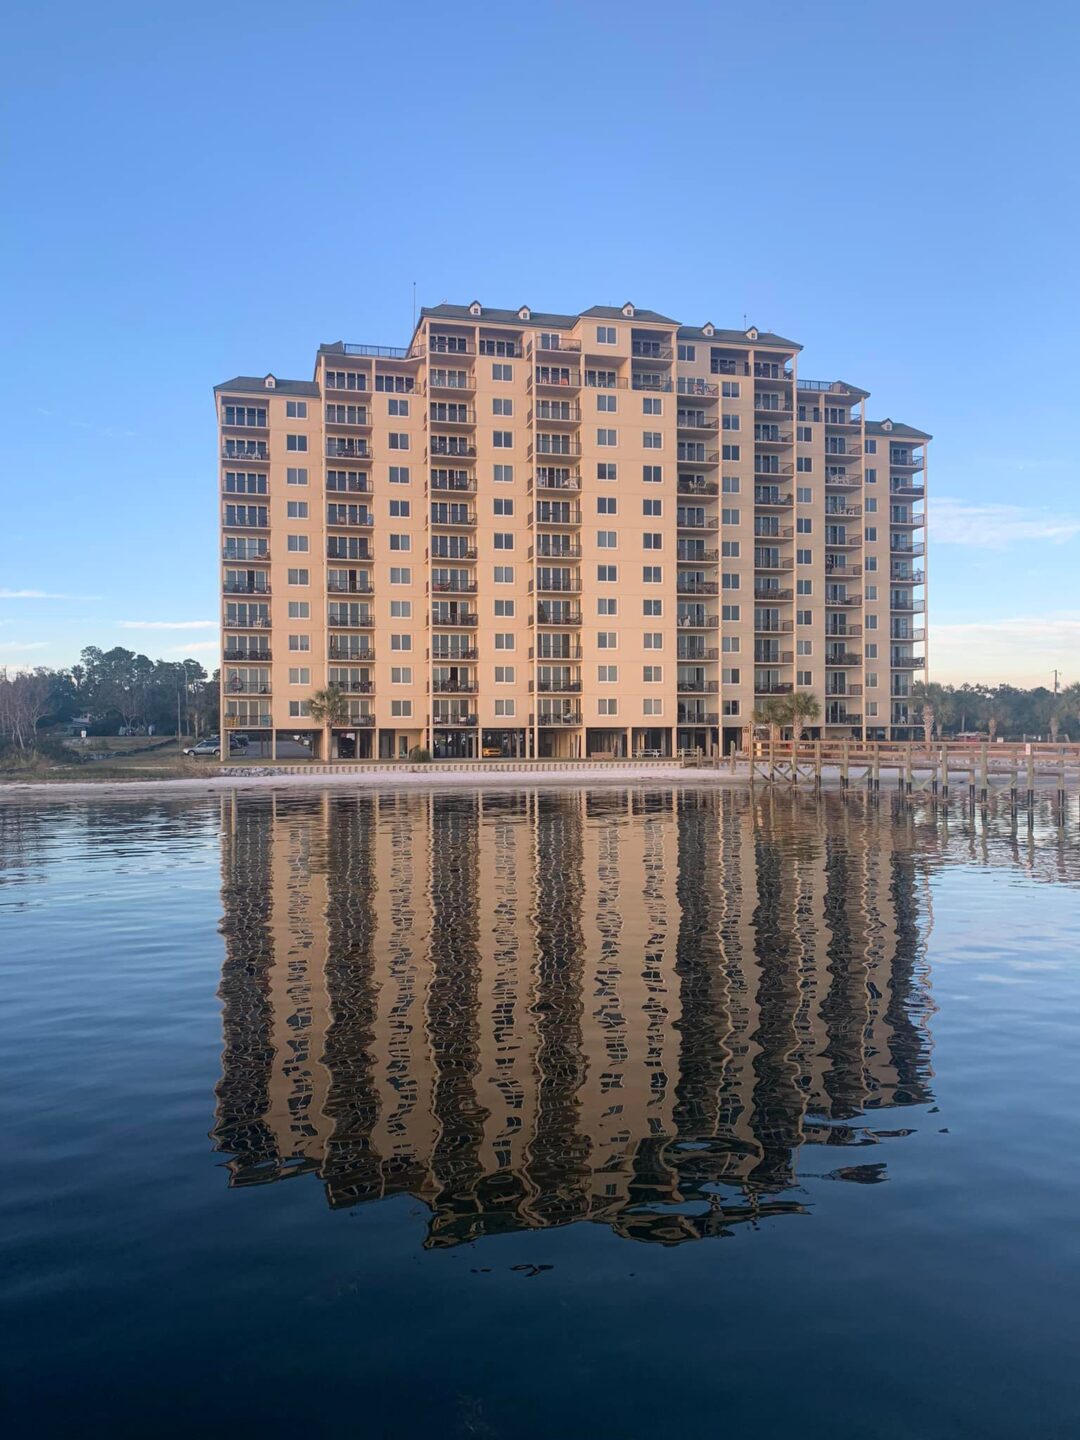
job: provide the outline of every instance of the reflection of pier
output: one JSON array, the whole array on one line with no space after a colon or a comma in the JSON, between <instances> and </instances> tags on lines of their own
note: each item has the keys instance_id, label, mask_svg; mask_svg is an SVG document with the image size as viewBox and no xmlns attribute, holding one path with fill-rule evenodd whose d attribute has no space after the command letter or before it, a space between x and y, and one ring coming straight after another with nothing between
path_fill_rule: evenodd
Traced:
<instances>
[{"instance_id":1,"label":"reflection of pier","mask_svg":"<svg viewBox=\"0 0 1080 1440\"><path fill-rule=\"evenodd\" d=\"M429 1244L446 1245L500 1231L592 1218L629 1237L670 1243L723 1231L735 1221L794 1211L800 1147L864 1139L870 1110L926 1101L930 1070L923 951L928 921L914 821L897 829L879 809L765 794L616 789L588 792L332 794L311 798L238 795L224 803L224 1049L214 1137L237 1187L314 1171L335 1207L407 1191L430 1207Z\"/></svg>"}]
</instances>

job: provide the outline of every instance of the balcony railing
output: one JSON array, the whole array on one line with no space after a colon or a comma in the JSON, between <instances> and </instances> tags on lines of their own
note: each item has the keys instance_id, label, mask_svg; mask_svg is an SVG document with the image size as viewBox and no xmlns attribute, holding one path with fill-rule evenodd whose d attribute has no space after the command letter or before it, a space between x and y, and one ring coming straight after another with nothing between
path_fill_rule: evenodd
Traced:
<instances>
[{"instance_id":1,"label":"balcony railing","mask_svg":"<svg viewBox=\"0 0 1080 1440\"><path fill-rule=\"evenodd\" d=\"M794 496L792 492L783 491L778 487L769 487L755 486L754 499L754 505L763 508L790 508L794 502Z\"/></svg>"},{"instance_id":2,"label":"balcony railing","mask_svg":"<svg viewBox=\"0 0 1080 1440\"><path fill-rule=\"evenodd\" d=\"M334 438L328 437L325 442L326 446L325 451L327 458L335 459L342 458L371 459L371 451L368 442L363 439Z\"/></svg>"},{"instance_id":3,"label":"balcony railing","mask_svg":"<svg viewBox=\"0 0 1080 1440\"><path fill-rule=\"evenodd\" d=\"M792 589L780 587L776 588L755 584L754 589L754 600L776 603L787 603L793 601L794 593Z\"/></svg>"},{"instance_id":4,"label":"balcony railing","mask_svg":"<svg viewBox=\"0 0 1080 1440\"><path fill-rule=\"evenodd\" d=\"M530 715L529 721L530 725L537 725L541 727L564 726L580 726L582 722L581 710L568 709L559 711L541 711L534 715Z\"/></svg>"},{"instance_id":5,"label":"balcony railing","mask_svg":"<svg viewBox=\"0 0 1080 1440\"><path fill-rule=\"evenodd\" d=\"M448 579L450 580L432 581L431 586L432 593L441 594L445 593L456 594L474 594L477 590L477 584L476 580L458 579Z\"/></svg>"},{"instance_id":6,"label":"balcony railing","mask_svg":"<svg viewBox=\"0 0 1080 1440\"><path fill-rule=\"evenodd\" d=\"M475 728L478 723L478 715L467 712L445 712L435 707L433 714L433 724L438 727L452 727Z\"/></svg>"},{"instance_id":7,"label":"balcony railing","mask_svg":"<svg viewBox=\"0 0 1080 1440\"><path fill-rule=\"evenodd\" d=\"M347 640L331 637L328 646L328 657L332 660L341 660L357 664L374 662L376 655L374 647L368 646L352 647Z\"/></svg>"},{"instance_id":8,"label":"balcony railing","mask_svg":"<svg viewBox=\"0 0 1080 1440\"><path fill-rule=\"evenodd\" d=\"M579 608L557 602L550 604L539 602L534 613L529 622L544 626L580 626L583 622L582 612Z\"/></svg>"},{"instance_id":9,"label":"balcony railing","mask_svg":"<svg viewBox=\"0 0 1080 1440\"><path fill-rule=\"evenodd\" d=\"M223 663L227 664L236 663L265 663L272 661L272 652L269 648L263 649L226 648L223 652Z\"/></svg>"},{"instance_id":10,"label":"balcony railing","mask_svg":"<svg viewBox=\"0 0 1080 1440\"><path fill-rule=\"evenodd\" d=\"M676 581L676 590L678 594L701 595L713 596L719 593L719 585L717 581L699 579L695 577L679 574Z\"/></svg>"},{"instance_id":11,"label":"balcony railing","mask_svg":"<svg viewBox=\"0 0 1080 1440\"><path fill-rule=\"evenodd\" d=\"M271 593L270 585L251 581L225 580L222 585L223 593L229 595L251 595L269 597Z\"/></svg>"},{"instance_id":12,"label":"balcony railing","mask_svg":"<svg viewBox=\"0 0 1080 1440\"><path fill-rule=\"evenodd\" d=\"M719 526L719 517L715 516L689 514L685 512L678 512L677 517L677 528L681 529L704 530L717 530Z\"/></svg>"},{"instance_id":13,"label":"balcony railing","mask_svg":"<svg viewBox=\"0 0 1080 1440\"><path fill-rule=\"evenodd\" d=\"M676 392L681 396L710 400L716 399L719 395L719 387L716 383L691 377L679 377L676 382Z\"/></svg>"},{"instance_id":14,"label":"balcony railing","mask_svg":"<svg viewBox=\"0 0 1080 1440\"><path fill-rule=\"evenodd\" d=\"M270 681L246 680L235 678L225 680L223 688L226 693L233 694L268 696L272 694Z\"/></svg>"},{"instance_id":15,"label":"balcony railing","mask_svg":"<svg viewBox=\"0 0 1080 1440\"><path fill-rule=\"evenodd\" d=\"M476 613L462 610L443 610L436 606L432 606L431 621L432 625L444 628L472 628L478 625L478 617Z\"/></svg>"},{"instance_id":16,"label":"balcony railing","mask_svg":"<svg viewBox=\"0 0 1080 1440\"><path fill-rule=\"evenodd\" d=\"M677 707L677 721L678 725L701 726L712 726L719 724L719 713L703 710L680 704Z\"/></svg>"},{"instance_id":17,"label":"balcony railing","mask_svg":"<svg viewBox=\"0 0 1080 1440\"><path fill-rule=\"evenodd\" d=\"M774 696L791 694L794 688L791 682L768 682L755 680L755 695Z\"/></svg>"},{"instance_id":18,"label":"balcony railing","mask_svg":"<svg viewBox=\"0 0 1080 1440\"><path fill-rule=\"evenodd\" d=\"M720 492L720 487L718 482L695 477L679 476L677 483L677 494L682 495L712 497L718 496Z\"/></svg>"},{"instance_id":19,"label":"balcony railing","mask_svg":"<svg viewBox=\"0 0 1080 1440\"><path fill-rule=\"evenodd\" d=\"M265 462L269 461L268 444L262 441L225 440L222 447L222 455L224 459L235 460Z\"/></svg>"}]
</instances>

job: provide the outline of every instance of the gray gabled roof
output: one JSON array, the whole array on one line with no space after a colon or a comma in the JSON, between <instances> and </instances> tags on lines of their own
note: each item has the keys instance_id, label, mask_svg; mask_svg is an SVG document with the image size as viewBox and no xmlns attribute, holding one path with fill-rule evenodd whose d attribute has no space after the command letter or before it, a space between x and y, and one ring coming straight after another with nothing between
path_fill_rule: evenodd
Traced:
<instances>
[{"instance_id":1,"label":"gray gabled roof","mask_svg":"<svg viewBox=\"0 0 1080 1440\"><path fill-rule=\"evenodd\" d=\"M889 438L922 442L931 440L933 437L929 434L902 423L889 420L885 421L875 421L867 420L865 424L865 432L872 435L885 436ZM888 422L889 429L884 428Z\"/></svg>"},{"instance_id":2,"label":"gray gabled roof","mask_svg":"<svg viewBox=\"0 0 1080 1440\"><path fill-rule=\"evenodd\" d=\"M214 387L215 393L227 391L247 394L256 393L267 395L280 394L318 397L320 393L318 385L313 382L272 377L275 382L271 388L266 385L267 377L239 376Z\"/></svg>"},{"instance_id":3,"label":"gray gabled roof","mask_svg":"<svg viewBox=\"0 0 1080 1440\"><path fill-rule=\"evenodd\" d=\"M799 343L768 331L759 331L755 340L749 339L748 330L736 330L713 327L711 335L706 333L704 327L696 326L680 326L677 337L681 340L698 340L709 343L742 347L755 346L778 347L800 352L803 347Z\"/></svg>"},{"instance_id":4,"label":"gray gabled roof","mask_svg":"<svg viewBox=\"0 0 1080 1440\"><path fill-rule=\"evenodd\" d=\"M625 317L621 307L595 306L576 315L531 310L528 320L522 320L517 310L488 307L481 307L479 316L470 313L470 306L445 303L432 307L421 307L421 318L460 320L467 323L488 323L569 329L582 318L629 319L650 323L676 324L677 322L652 310L635 308L633 317Z\"/></svg>"},{"instance_id":5,"label":"gray gabled roof","mask_svg":"<svg viewBox=\"0 0 1080 1440\"><path fill-rule=\"evenodd\" d=\"M798 381L798 388L807 388L813 385L814 393L823 394L846 394L861 399L869 398L870 393L848 382L837 380L829 382L829 390L820 390L820 384L826 382L812 382L808 379L800 377Z\"/></svg>"}]
</instances>

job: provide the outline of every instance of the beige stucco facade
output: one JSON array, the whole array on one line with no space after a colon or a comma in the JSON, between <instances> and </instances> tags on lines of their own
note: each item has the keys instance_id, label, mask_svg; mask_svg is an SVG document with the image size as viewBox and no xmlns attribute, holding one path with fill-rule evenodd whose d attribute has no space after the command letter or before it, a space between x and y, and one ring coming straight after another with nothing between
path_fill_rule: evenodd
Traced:
<instances>
[{"instance_id":1,"label":"beige stucco facade","mask_svg":"<svg viewBox=\"0 0 1080 1440\"><path fill-rule=\"evenodd\" d=\"M925 665L925 433L899 423L866 419L867 392L844 382L818 382L798 375L800 345L768 332L684 325L631 305L560 316L471 305L424 309L408 349L338 343L320 347L312 382L243 375L216 388L221 447L223 724L232 731L273 737L278 753L392 758L420 745L441 756L572 756L729 749L767 697L809 690L822 703L821 735L906 739L911 733L906 694ZM351 715L328 735L307 714L311 694L331 683L346 691Z\"/></svg>"}]
</instances>

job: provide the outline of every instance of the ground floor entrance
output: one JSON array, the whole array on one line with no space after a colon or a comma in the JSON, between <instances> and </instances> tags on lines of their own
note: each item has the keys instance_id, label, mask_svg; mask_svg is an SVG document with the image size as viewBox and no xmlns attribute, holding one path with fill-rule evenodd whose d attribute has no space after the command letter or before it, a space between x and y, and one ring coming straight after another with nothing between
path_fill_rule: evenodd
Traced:
<instances>
[{"instance_id":1,"label":"ground floor entrance","mask_svg":"<svg viewBox=\"0 0 1080 1440\"><path fill-rule=\"evenodd\" d=\"M481 739L481 757L485 759L516 758L526 758L528 754L527 731L519 728L505 729L483 729Z\"/></svg>"}]
</instances>

